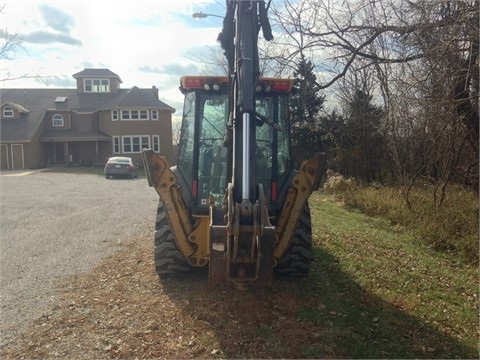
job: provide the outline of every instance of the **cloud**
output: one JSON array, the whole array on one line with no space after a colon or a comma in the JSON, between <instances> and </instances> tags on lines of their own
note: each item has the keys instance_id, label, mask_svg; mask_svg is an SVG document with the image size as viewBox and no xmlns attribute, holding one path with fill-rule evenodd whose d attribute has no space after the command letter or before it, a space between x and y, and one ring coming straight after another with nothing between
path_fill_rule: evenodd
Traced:
<instances>
[{"instance_id":1,"label":"cloud","mask_svg":"<svg viewBox=\"0 0 480 360\"><path fill-rule=\"evenodd\" d=\"M74 88L76 85L76 81L70 76L43 76L45 77L40 77L36 79L36 82L43 85L48 87L67 88Z\"/></svg>"},{"instance_id":2,"label":"cloud","mask_svg":"<svg viewBox=\"0 0 480 360\"><path fill-rule=\"evenodd\" d=\"M92 7L91 2L63 0L21 0L8 1L7 11L0 24L0 29L12 29L22 37L24 52L16 53L15 60L6 62L6 70L13 74L31 73L46 78L45 82L39 84L29 77L9 82L8 86L16 88L73 86L67 81L74 81L71 75L87 68L108 68L122 78L122 88L129 88L136 86L149 89L153 85L157 86L160 98L168 104L177 108L177 114L181 116L181 107L183 96L178 89L180 76L205 73L203 61L193 60L189 52L200 53L202 47L219 47L216 40L222 25L222 18L210 17L197 21L191 16L195 11L221 15L225 13L224 1L216 0L162 0L118 1L112 6L112 1L96 1Z\"/></svg>"},{"instance_id":3,"label":"cloud","mask_svg":"<svg viewBox=\"0 0 480 360\"><path fill-rule=\"evenodd\" d=\"M22 40L25 42L38 44L59 43L68 44L66 45L82 46L82 42L79 40L74 38L67 34L58 34L52 33L45 31L36 31L29 34L23 35Z\"/></svg>"},{"instance_id":4,"label":"cloud","mask_svg":"<svg viewBox=\"0 0 480 360\"><path fill-rule=\"evenodd\" d=\"M39 8L43 17L49 27L55 30L60 32L69 34L75 23L73 16L66 13L61 10L43 3Z\"/></svg>"},{"instance_id":5,"label":"cloud","mask_svg":"<svg viewBox=\"0 0 480 360\"><path fill-rule=\"evenodd\" d=\"M159 74L163 73L161 69L157 67L145 66L141 66L136 69L139 71L149 73L154 73Z\"/></svg>"},{"instance_id":6,"label":"cloud","mask_svg":"<svg viewBox=\"0 0 480 360\"><path fill-rule=\"evenodd\" d=\"M82 61L80 64L80 66L81 70L89 68L95 68L96 64L93 63L89 61Z\"/></svg>"},{"instance_id":7,"label":"cloud","mask_svg":"<svg viewBox=\"0 0 480 360\"><path fill-rule=\"evenodd\" d=\"M180 76L192 74L196 74L200 71L197 66L193 64L184 65L176 63L169 63L171 64L166 64L160 67L142 66L137 68L139 71L149 73L163 74L173 76Z\"/></svg>"},{"instance_id":8,"label":"cloud","mask_svg":"<svg viewBox=\"0 0 480 360\"><path fill-rule=\"evenodd\" d=\"M48 28L54 30L54 32L46 30L38 30L24 35L22 39L25 42L37 44L48 44L57 43L76 46L82 46L82 42L69 34L75 24L74 17L59 9L46 4L42 4L38 6L42 17Z\"/></svg>"}]
</instances>

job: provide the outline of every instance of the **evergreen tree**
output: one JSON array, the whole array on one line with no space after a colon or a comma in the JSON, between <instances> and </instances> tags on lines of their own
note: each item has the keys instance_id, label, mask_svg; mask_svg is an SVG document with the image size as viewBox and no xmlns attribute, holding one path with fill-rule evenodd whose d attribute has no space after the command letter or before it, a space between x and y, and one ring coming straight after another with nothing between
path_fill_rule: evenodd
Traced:
<instances>
[{"instance_id":1,"label":"evergreen tree","mask_svg":"<svg viewBox=\"0 0 480 360\"><path fill-rule=\"evenodd\" d=\"M319 96L319 87L316 81L316 76L314 72L314 67L311 61L302 57L294 74L294 94L291 98L292 122L293 127L306 125L315 126L319 111L323 108L324 96Z\"/></svg>"},{"instance_id":2,"label":"evergreen tree","mask_svg":"<svg viewBox=\"0 0 480 360\"><path fill-rule=\"evenodd\" d=\"M324 96L319 95L319 88L316 81L316 76L314 72L314 67L311 61L302 57L294 74L294 90L290 102L292 133L292 144L293 158L297 167L301 164L302 161L307 159L313 154L322 150L321 143L321 132L318 126L318 113L323 108Z\"/></svg>"},{"instance_id":3,"label":"evergreen tree","mask_svg":"<svg viewBox=\"0 0 480 360\"><path fill-rule=\"evenodd\" d=\"M380 171L385 155L383 144L383 137L380 131L380 127L383 114L382 110L372 104L372 97L360 89L356 89L352 101L347 105L345 131L340 145L341 151L341 155L337 160L337 165L342 173L347 176L353 176L368 182L381 180L381 176Z\"/></svg>"}]
</instances>

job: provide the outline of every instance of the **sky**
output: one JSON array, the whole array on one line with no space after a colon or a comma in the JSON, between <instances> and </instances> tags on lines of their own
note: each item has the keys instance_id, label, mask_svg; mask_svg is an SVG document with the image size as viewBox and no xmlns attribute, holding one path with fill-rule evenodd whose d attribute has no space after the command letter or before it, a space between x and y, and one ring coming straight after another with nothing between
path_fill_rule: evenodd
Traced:
<instances>
[{"instance_id":1,"label":"sky","mask_svg":"<svg viewBox=\"0 0 480 360\"><path fill-rule=\"evenodd\" d=\"M76 84L72 75L86 68L107 68L122 78L122 88L140 87L145 88L158 87L160 100L177 109L174 118L181 117L183 98L178 88L180 76L201 74L205 67L196 59L201 54L220 46L216 41L222 25L222 18L212 16L197 20L192 17L192 13L199 12L221 16L225 14L225 0L152 0L95 0L76 1L72 0L0 0L0 6L5 5L0 14L0 31L18 35L22 45L7 59L0 59L0 79L29 75L21 79L4 81L0 86L10 88L74 88Z\"/></svg>"}]
</instances>

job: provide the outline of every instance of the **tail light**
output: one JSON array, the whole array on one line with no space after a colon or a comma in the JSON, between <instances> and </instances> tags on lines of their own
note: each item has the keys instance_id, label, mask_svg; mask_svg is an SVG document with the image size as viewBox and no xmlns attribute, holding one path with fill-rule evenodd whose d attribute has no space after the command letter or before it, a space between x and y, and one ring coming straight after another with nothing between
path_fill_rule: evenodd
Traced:
<instances>
[{"instance_id":1,"label":"tail light","mask_svg":"<svg viewBox=\"0 0 480 360\"><path fill-rule=\"evenodd\" d=\"M221 86L228 84L228 77L224 76L183 76L180 80L180 89L183 91L195 90L199 89L219 91ZM254 89L258 92L263 91L267 92L272 91L289 93L292 89L294 80L282 78L260 78L258 83Z\"/></svg>"},{"instance_id":2,"label":"tail light","mask_svg":"<svg viewBox=\"0 0 480 360\"><path fill-rule=\"evenodd\" d=\"M277 184L276 182L272 182L271 185L271 197L272 201L276 201L277 199Z\"/></svg>"},{"instance_id":3,"label":"tail light","mask_svg":"<svg viewBox=\"0 0 480 360\"><path fill-rule=\"evenodd\" d=\"M228 83L228 78L224 76L183 76L180 80L181 89L188 91L188 90L203 89L209 91L209 90L218 91L220 90L221 85L224 85Z\"/></svg>"},{"instance_id":4,"label":"tail light","mask_svg":"<svg viewBox=\"0 0 480 360\"><path fill-rule=\"evenodd\" d=\"M278 80L273 80L271 86L272 90L282 92L280 91L286 92L290 92L293 85L293 81L292 80L284 79L276 79Z\"/></svg>"},{"instance_id":5,"label":"tail light","mask_svg":"<svg viewBox=\"0 0 480 360\"><path fill-rule=\"evenodd\" d=\"M186 77L184 82L182 84L185 89L199 89L203 88L204 79L201 77Z\"/></svg>"},{"instance_id":6,"label":"tail light","mask_svg":"<svg viewBox=\"0 0 480 360\"><path fill-rule=\"evenodd\" d=\"M197 195L197 181L195 180L193 180L191 186L191 192L193 197L196 197Z\"/></svg>"}]
</instances>

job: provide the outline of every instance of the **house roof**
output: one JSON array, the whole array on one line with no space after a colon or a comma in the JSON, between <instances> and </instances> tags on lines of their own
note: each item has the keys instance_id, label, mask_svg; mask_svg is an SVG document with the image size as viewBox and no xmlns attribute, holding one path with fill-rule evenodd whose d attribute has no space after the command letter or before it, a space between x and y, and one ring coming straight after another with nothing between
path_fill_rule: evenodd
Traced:
<instances>
[{"instance_id":1,"label":"house roof","mask_svg":"<svg viewBox=\"0 0 480 360\"><path fill-rule=\"evenodd\" d=\"M108 69L85 69L73 75L74 78L86 78L84 77L91 78L117 78L121 84L123 82L122 81L119 76Z\"/></svg>"},{"instance_id":2,"label":"house roof","mask_svg":"<svg viewBox=\"0 0 480 360\"><path fill-rule=\"evenodd\" d=\"M28 113L28 110L22 106L18 104L12 102L6 101L1 103L2 108L4 105L12 106L10 107L17 109L18 112L23 113Z\"/></svg>"},{"instance_id":3,"label":"house roof","mask_svg":"<svg viewBox=\"0 0 480 360\"><path fill-rule=\"evenodd\" d=\"M61 111L66 109L80 113L85 112L93 113L102 110L130 107L142 107L155 108L165 111L174 112L175 109L160 101L155 88L145 89L135 87L131 89L119 89L117 93L77 93L77 89L0 89L0 98L3 104L7 103L20 109L22 113L20 119L2 119L0 123L0 141L5 142L17 141L20 142L28 142L34 136L41 124L48 110L57 109ZM61 109L56 106L55 100L60 97L67 97L66 101L61 105L66 107Z\"/></svg>"},{"instance_id":4,"label":"house roof","mask_svg":"<svg viewBox=\"0 0 480 360\"><path fill-rule=\"evenodd\" d=\"M20 118L2 119L0 123L0 141L10 141L27 142L34 136L42 122L48 108L55 108L54 101L56 97L61 96L71 97L76 93L76 89L0 89L0 97L3 103L7 102L11 104L14 103L19 105L29 111L22 113Z\"/></svg>"},{"instance_id":5,"label":"house roof","mask_svg":"<svg viewBox=\"0 0 480 360\"><path fill-rule=\"evenodd\" d=\"M102 109L128 108L137 107L160 108L158 109L171 112L175 112L175 109L164 103L158 99L158 94L155 88L149 89L141 89L135 86L128 90L121 93L117 96L109 101Z\"/></svg>"}]
</instances>

